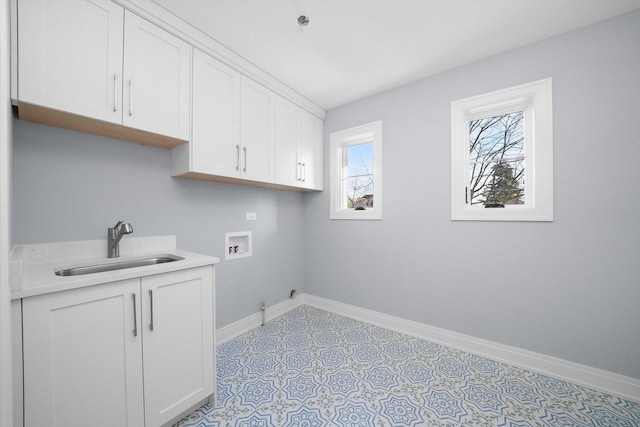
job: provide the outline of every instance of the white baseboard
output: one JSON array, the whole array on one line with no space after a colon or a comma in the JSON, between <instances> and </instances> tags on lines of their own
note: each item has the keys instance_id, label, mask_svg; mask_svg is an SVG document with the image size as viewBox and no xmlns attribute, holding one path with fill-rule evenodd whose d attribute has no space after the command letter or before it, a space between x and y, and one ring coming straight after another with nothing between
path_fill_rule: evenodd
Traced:
<instances>
[{"instance_id":1,"label":"white baseboard","mask_svg":"<svg viewBox=\"0 0 640 427\"><path fill-rule=\"evenodd\" d=\"M262 323L262 313L258 312L216 330L216 346L224 343L255 328L259 327ZM298 307L304 303L302 295L298 295L293 299L286 300L266 308L266 320L268 321Z\"/></svg>"},{"instance_id":2,"label":"white baseboard","mask_svg":"<svg viewBox=\"0 0 640 427\"><path fill-rule=\"evenodd\" d=\"M304 304L408 335L515 366L597 390L635 402L640 403L640 380L538 353L481 339L374 311L307 294L299 294L295 299L287 300L266 309L267 320L274 318ZM217 330L216 344L219 345L261 325L262 319L261 313L256 313Z\"/></svg>"},{"instance_id":3,"label":"white baseboard","mask_svg":"<svg viewBox=\"0 0 640 427\"><path fill-rule=\"evenodd\" d=\"M538 353L533 352L489 341L416 322L307 294L301 294L304 304L328 311L388 329L505 363L601 391L632 401L640 403L640 380Z\"/></svg>"}]
</instances>

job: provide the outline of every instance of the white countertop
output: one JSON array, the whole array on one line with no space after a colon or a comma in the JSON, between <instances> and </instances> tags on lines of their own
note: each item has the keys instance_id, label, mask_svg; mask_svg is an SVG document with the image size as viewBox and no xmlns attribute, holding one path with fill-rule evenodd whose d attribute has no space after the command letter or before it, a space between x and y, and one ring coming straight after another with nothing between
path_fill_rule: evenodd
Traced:
<instances>
[{"instance_id":1,"label":"white countertop","mask_svg":"<svg viewBox=\"0 0 640 427\"><path fill-rule=\"evenodd\" d=\"M176 249L176 236L161 236L159 237L127 237L120 242L120 258L110 258L106 256L106 240L101 240L23 245L16 245L12 251L10 270L11 299L17 299L122 280L215 264L219 262L218 258ZM103 264L163 255L176 255L185 259L160 264L116 270L105 272L73 276L56 276L55 271L79 266Z\"/></svg>"}]
</instances>

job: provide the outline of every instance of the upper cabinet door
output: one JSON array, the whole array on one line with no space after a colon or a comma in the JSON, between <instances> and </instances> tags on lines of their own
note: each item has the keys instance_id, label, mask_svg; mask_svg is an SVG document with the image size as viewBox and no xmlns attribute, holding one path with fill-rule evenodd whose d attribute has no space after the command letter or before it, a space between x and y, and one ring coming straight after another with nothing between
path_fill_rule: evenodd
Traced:
<instances>
[{"instance_id":1,"label":"upper cabinet door","mask_svg":"<svg viewBox=\"0 0 640 427\"><path fill-rule=\"evenodd\" d=\"M276 183L289 186L300 186L301 182L302 165L298 158L298 133L297 124L299 108L290 102L278 96L276 100L276 122L275 126L276 142Z\"/></svg>"},{"instance_id":2,"label":"upper cabinet door","mask_svg":"<svg viewBox=\"0 0 640 427\"><path fill-rule=\"evenodd\" d=\"M299 185L307 189L322 190L323 186L323 120L301 109L298 114L298 160L301 164L300 181Z\"/></svg>"},{"instance_id":3,"label":"upper cabinet door","mask_svg":"<svg viewBox=\"0 0 640 427\"><path fill-rule=\"evenodd\" d=\"M193 66L193 99L191 153L192 171L200 173L233 177L239 177L240 145L240 73L223 64L210 56L194 49Z\"/></svg>"},{"instance_id":4,"label":"upper cabinet door","mask_svg":"<svg viewBox=\"0 0 640 427\"><path fill-rule=\"evenodd\" d=\"M18 8L18 20L19 72L18 97L21 101L40 105L105 121L119 123L121 119L122 101L121 97L123 44L123 8L109 1L89 0L62 1L40 0L19 1Z\"/></svg>"},{"instance_id":5,"label":"upper cabinet door","mask_svg":"<svg viewBox=\"0 0 640 427\"><path fill-rule=\"evenodd\" d=\"M190 84L191 46L160 28L127 11L125 15L124 82L124 109L122 121L123 125L188 141L190 134Z\"/></svg>"},{"instance_id":6,"label":"upper cabinet door","mask_svg":"<svg viewBox=\"0 0 640 427\"><path fill-rule=\"evenodd\" d=\"M275 136L274 127L275 93L249 78L242 76L241 81L241 141L242 149L240 161L241 176L245 179L269 183L273 183L275 179L274 167L275 159Z\"/></svg>"}]
</instances>

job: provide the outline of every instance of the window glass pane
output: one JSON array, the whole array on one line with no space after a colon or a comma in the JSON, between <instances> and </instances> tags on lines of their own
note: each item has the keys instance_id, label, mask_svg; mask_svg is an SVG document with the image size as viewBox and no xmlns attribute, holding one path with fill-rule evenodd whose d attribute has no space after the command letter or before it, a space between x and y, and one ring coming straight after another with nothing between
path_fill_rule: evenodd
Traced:
<instances>
[{"instance_id":1,"label":"window glass pane","mask_svg":"<svg viewBox=\"0 0 640 427\"><path fill-rule=\"evenodd\" d=\"M524 137L524 111L510 113L476 120L469 121L469 185L468 190L469 202L473 205L483 205L487 207L502 207L506 205L525 204L525 177L524 168L525 164Z\"/></svg>"},{"instance_id":2,"label":"window glass pane","mask_svg":"<svg viewBox=\"0 0 640 427\"><path fill-rule=\"evenodd\" d=\"M345 169L347 176L343 177L346 185L345 189L344 202L347 209L365 210L373 207L374 172L373 167L373 142L368 142L347 146L345 149L346 168Z\"/></svg>"}]
</instances>

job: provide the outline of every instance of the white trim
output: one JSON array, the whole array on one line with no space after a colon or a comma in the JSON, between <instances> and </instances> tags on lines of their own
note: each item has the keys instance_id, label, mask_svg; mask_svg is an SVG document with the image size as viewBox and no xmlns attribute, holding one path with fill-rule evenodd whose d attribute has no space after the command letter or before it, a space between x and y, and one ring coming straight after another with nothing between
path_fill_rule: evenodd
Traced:
<instances>
[{"instance_id":1,"label":"white trim","mask_svg":"<svg viewBox=\"0 0 640 427\"><path fill-rule=\"evenodd\" d=\"M552 78L537 81L463 99L451 102L451 220L514 221L553 221L553 125L552 102ZM465 191L468 185L467 166L469 162L469 121L515 111L519 109L525 109L525 143L526 203L522 205L510 205L502 209L486 209L482 206L472 206L466 203Z\"/></svg>"},{"instance_id":2,"label":"white trim","mask_svg":"<svg viewBox=\"0 0 640 427\"><path fill-rule=\"evenodd\" d=\"M258 327L262 324L262 316L260 311L249 316L227 325L216 330L216 347L249 331ZM286 313L305 303L301 294L294 298L286 300L266 308L266 317L267 321Z\"/></svg>"},{"instance_id":3,"label":"white trim","mask_svg":"<svg viewBox=\"0 0 640 427\"><path fill-rule=\"evenodd\" d=\"M383 143L382 126L382 120L330 133L330 219L382 220L382 206L383 202L382 191L382 147ZM342 180L346 168L343 156L345 147L359 142L366 139L373 142L373 173L374 181L373 196L374 204L373 208L358 211L344 208L343 204L344 190Z\"/></svg>"},{"instance_id":4,"label":"white trim","mask_svg":"<svg viewBox=\"0 0 640 427\"><path fill-rule=\"evenodd\" d=\"M281 302L267 309L268 319L279 316L302 305L307 305L388 329L404 334L429 341L535 372L567 381L571 383L587 387L632 401L640 403L640 380L584 365L459 333L390 315L304 293L299 295L294 299ZM261 322L261 313L256 313L217 330L216 346L260 326Z\"/></svg>"},{"instance_id":5,"label":"white trim","mask_svg":"<svg viewBox=\"0 0 640 427\"><path fill-rule=\"evenodd\" d=\"M10 19L9 2L5 0L0 0L0 27L3 34L0 35L0 195L0 379L0 426L9 427L13 425L13 393L12 336L11 299L9 281L10 215L11 167L11 118L12 113L10 105L10 47L9 43L10 27Z\"/></svg>"},{"instance_id":6,"label":"white trim","mask_svg":"<svg viewBox=\"0 0 640 427\"><path fill-rule=\"evenodd\" d=\"M485 340L370 310L307 294L302 295L305 304L341 315L422 339L502 362L604 392L632 401L640 403L640 380L549 356Z\"/></svg>"}]
</instances>

